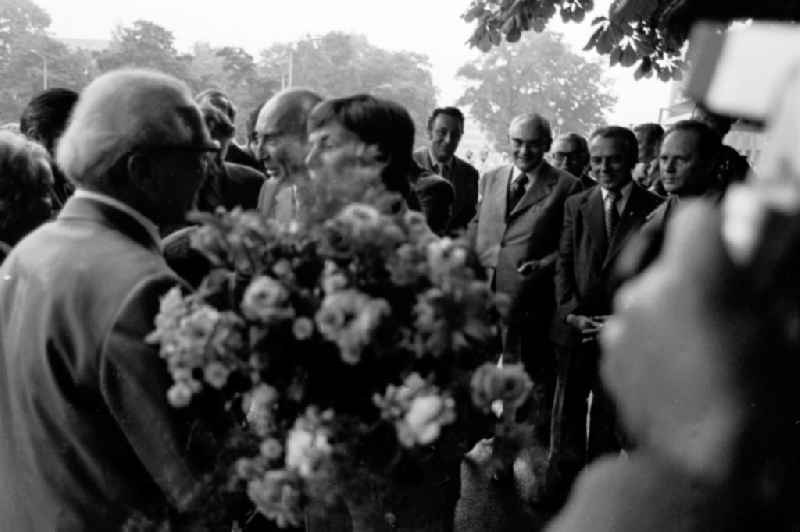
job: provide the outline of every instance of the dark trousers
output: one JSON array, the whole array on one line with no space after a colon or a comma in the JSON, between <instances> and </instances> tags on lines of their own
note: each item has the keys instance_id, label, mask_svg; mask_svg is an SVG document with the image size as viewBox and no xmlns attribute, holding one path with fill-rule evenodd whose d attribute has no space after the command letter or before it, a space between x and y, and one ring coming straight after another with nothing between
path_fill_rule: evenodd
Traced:
<instances>
[{"instance_id":1,"label":"dark trousers","mask_svg":"<svg viewBox=\"0 0 800 532\"><path fill-rule=\"evenodd\" d=\"M549 337L548 331L529 320L510 323L502 327L504 363L521 363L535 385L528 399L518 412L517 420L532 423L536 429L536 436L543 445L550 440L551 417L553 397L556 381L556 369L554 349Z\"/></svg>"},{"instance_id":2,"label":"dark trousers","mask_svg":"<svg viewBox=\"0 0 800 532\"><path fill-rule=\"evenodd\" d=\"M557 352L557 373L551 418L550 443L551 458L567 488L585 465L603 454L619 451L621 447L613 404L603 388L598 372L599 348L596 341L571 348L558 347Z\"/></svg>"}]
</instances>

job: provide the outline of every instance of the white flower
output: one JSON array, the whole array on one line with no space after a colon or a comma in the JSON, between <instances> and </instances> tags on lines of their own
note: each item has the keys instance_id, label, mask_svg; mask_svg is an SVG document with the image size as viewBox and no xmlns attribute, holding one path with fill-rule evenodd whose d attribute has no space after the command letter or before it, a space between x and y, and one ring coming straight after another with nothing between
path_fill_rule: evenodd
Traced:
<instances>
[{"instance_id":1,"label":"white flower","mask_svg":"<svg viewBox=\"0 0 800 532\"><path fill-rule=\"evenodd\" d=\"M286 445L286 467L295 469L303 478L309 478L318 468L321 461L331 453L331 448L328 442L327 435L323 430L309 430L296 425L289 433Z\"/></svg>"},{"instance_id":2,"label":"white flower","mask_svg":"<svg viewBox=\"0 0 800 532\"><path fill-rule=\"evenodd\" d=\"M345 223L351 230L354 236L358 237L379 227L381 222L381 216L379 211L373 207L369 205L357 203L353 203L344 208L337 217L338 220Z\"/></svg>"},{"instance_id":3,"label":"white flower","mask_svg":"<svg viewBox=\"0 0 800 532\"><path fill-rule=\"evenodd\" d=\"M450 423L455 419L454 401L450 398L444 398L437 395L425 395L413 399L404 419L398 425L398 437L403 445L410 447L417 445L427 445L438 439L443 425Z\"/></svg>"},{"instance_id":4,"label":"white flower","mask_svg":"<svg viewBox=\"0 0 800 532\"><path fill-rule=\"evenodd\" d=\"M279 441L274 438L268 438L261 443L260 448L260 453L266 458L272 460L278 459L283 451L283 448Z\"/></svg>"},{"instance_id":5,"label":"white flower","mask_svg":"<svg viewBox=\"0 0 800 532\"><path fill-rule=\"evenodd\" d=\"M229 369L219 362L213 361L206 365L204 369L204 378L206 382L216 389L221 389L226 385L230 373Z\"/></svg>"},{"instance_id":6,"label":"white flower","mask_svg":"<svg viewBox=\"0 0 800 532\"><path fill-rule=\"evenodd\" d=\"M180 408L187 406L191 401L193 392L188 383L182 381L174 384L167 390L167 397L168 401L173 407Z\"/></svg>"},{"instance_id":7,"label":"white flower","mask_svg":"<svg viewBox=\"0 0 800 532\"><path fill-rule=\"evenodd\" d=\"M313 334L314 330L314 325L312 321L307 317L301 316L294 321L292 330L295 337L299 340L305 340L309 338Z\"/></svg>"},{"instance_id":8,"label":"white flower","mask_svg":"<svg viewBox=\"0 0 800 532\"><path fill-rule=\"evenodd\" d=\"M260 276L253 280L246 290L242 300L241 307L243 313L247 318L267 323L284 320L294 316L294 310L289 303L289 292L283 284L268 276Z\"/></svg>"}]
</instances>

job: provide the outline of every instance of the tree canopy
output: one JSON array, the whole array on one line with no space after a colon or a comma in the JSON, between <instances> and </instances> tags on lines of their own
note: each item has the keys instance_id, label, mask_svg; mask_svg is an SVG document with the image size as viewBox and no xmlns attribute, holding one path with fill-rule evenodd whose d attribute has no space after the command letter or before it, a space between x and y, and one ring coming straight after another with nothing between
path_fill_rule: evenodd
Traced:
<instances>
[{"instance_id":1,"label":"tree canopy","mask_svg":"<svg viewBox=\"0 0 800 532\"><path fill-rule=\"evenodd\" d=\"M137 20L129 27L119 27L113 32L111 44L109 48L98 54L97 63L99 68L102 72L128 66L152 68L186 80L188 76L188 65L191 60L191 55L179 55L174 45L174 37L172 33L159 25L149 21Z\"/></svg>"},{"instance_id":2,"label":"tree canopy","mask_svg":"<svg viewBox=\"0 0 800 532\"><path fill-rule=\"evenodd\" d=\"M17 121L22 110L33 95L42 89L44 77L44 62L47 61L47 77L48 85L79 89L91 78L94 72L90 55L86 52L69 50L66 46L47 35L46 31L51 22L49 15L30 0L3 0L0 4L0 70L3 74L0 78L0 122Z\"/></svg>"},{"instance_id":3,"label":"tree canopy","mask_svg":"<svg viewBox=\"0 0 800 532\"><path fill-rule=\"evenodd\" d=\"M588 61L568 48L560 35L546 31L542 33L527 34L514 46L499 46L459 69L458 75L471 84L457 104L469 106L472 114L492 137L498 150L506 149L508 127L513 117L526 112L538 112L550 120L553 128L559 132L573 132L585 135L605 121L605 114L616 102L609 89L608 80L604 79L603 68L596 62Z\"/></svg>"},{"instance_id":4,"label":"tree canopy","mask_svg":"<svg viewBox=\"0 0 800 532\"><path fill-rule=\"evenodd\" d=\"M410 52L384 50L369 43L364 36L335 32L331 32L317 38L309 37L295 43L274 45L262 53L260 69L264 72L282 72L287 77L291 62L292 84L317 90L327 97L338 97L364 92L393 100L405 106L414 120L418 133L424 130L428 113L435 107L435 92L428 57Z\"/></svg>"},{"instance_id":5,"label":"tree canopy","mask_svg":"<svg viewBox=\"0 0 800 532\"><path fill-rule=\"evenodd\" d=\"M750 0L614 0L607 15L595 18L592 22L592 31L585 48L609 56L610 65L636 66L635 78L658 76L661 80L680 79L685 65L682 58L685 43L693 22L703 19L727 22L739 19L800 20L800 2L780 0L761 0L757 3ZM475 28L469 42L483 51L487 51L505 40L512 43L520 40L522 34L531 30L542 32L550 20L557 15L564 21L581 23L594 8L595 0L472 0L469 9L462 15L465 20L474 24Z\"/></svg>"},{"instance_id":6,"label":"tree canopy","mask_svg":"<svg viewBox=\"0 0 800 532\"><path fill-rule=\"evenodd\" d=\"M157 69L185 80L195 92L210 88L225 91L238 108L237 131L242 134L248 115L282 87L289 85L310 87L327 96L341 96L362 92L392 99L407 107L418 129L424 127L427 114L435 104L435 92L427 56L408 52L384 50L369 43L364 36L335 32L290 43L276 44L264 50L258 60L242 48L230 46L214 47L207 43L196 43L190 53L181 53L176 49L174 35L170 30L150 21L141 20L114 29L108 49L97 52L73 50L47 34L50 23L50 16L31 0L1 0L0 5L0 71L5 73L0 79L0 123L17 120L24 106L43 86L43 62L47 61L48 85L80 89L99 73L127 66Z\"/></svg>"}]
</instances>

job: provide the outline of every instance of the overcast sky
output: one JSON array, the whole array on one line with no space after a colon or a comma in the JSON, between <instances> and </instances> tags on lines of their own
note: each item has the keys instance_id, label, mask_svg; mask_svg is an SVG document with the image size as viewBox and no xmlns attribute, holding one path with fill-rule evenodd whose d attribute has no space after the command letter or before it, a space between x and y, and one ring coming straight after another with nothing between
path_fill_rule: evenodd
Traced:
<instances>
[{"instance_id":1,"label":"overcast sky","mask_svg":"<svg viewBox=\"0 0 800 532\"><path fill-rule=\"evenodd\" d=\"M128 24L138 19L150 20L174 32L179 50L188 51L194 42L205 41L215 46L230 45L243 47L254 55L274 42L295 40L308 34L317 35L333 30L362 33L375 45L394 50L409 50L426 54L431 58L434 82L438 89L439 104L452 104L460 95L464 86L454 78L458 67L479 53L465 44L472 28L459 17L470 6L468 0L136 0L33 0L52 15L51 33L59 37L108 39L114 26ZM668 105L668 86L655 80L634 82L632 69L615 68L608 70L620 102L608 118L610 122L625 125L658 119L659 108ZM565 34L568 42L579 52L591 33L587 16L587 22L581 25L552 23L550 27ZM607 9L609 0L598 0L598 10Z\"/></svg>"}]
</instances>

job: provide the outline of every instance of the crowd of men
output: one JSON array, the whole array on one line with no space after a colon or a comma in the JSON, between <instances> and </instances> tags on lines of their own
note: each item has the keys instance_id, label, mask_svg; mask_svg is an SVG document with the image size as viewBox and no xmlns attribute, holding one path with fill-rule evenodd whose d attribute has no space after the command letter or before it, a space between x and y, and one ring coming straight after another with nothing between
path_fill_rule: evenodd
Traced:
<instances>
[{"instance_id":1,"label":"crowd of men","mask_svg":"<svg viewBox=\"0 0 800 532\"><path fill-rule=\"evenodd\" d=\"M427 126L427 145L414 150L414 126L406 110L395 103L365 95L328 99L305 88L282 91L251 112L243 147L233 142L237 108L223 92L209 89L193 97L183 83L164 75L146 71L118 71L100 77L80 93L54 88L33 98L19 121L20 134L0 132L0 261L0 468L5 474L0 501L0 520L15 530L113 530L132 509L144 509L165 502L180 511L193 500L203 460L186 445L187 438L202 448L203 435L166 404L167 373L153 346L145 343L161 294L177 283L198 284L205 270L188 245L187 211L242 206L283 222L295 220L304 208L309 180L346 175L346 168L376 167L386 187L402 195L409 208L422 210L435 234L463 237L472 245L496 292L507 296L510 307L502 325L504 362L522 362L541 390L528 413L540 436L550 442L553 489L564 494L581 468L598 455L636 444L622 434L598 376L598 334L609 316L616 287L652 260L667 222L679 203L690 197L721 198L727 186L750 171L745 160L722 142L726 125L705 115L669 126L601 127L585 137L571 131L554 138L548 118L532 110L511 120L508 133L512 163L480 173L455 154L464 131L464 114L454 106L432 109Z\"/></svg>"}]
</instances>

